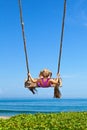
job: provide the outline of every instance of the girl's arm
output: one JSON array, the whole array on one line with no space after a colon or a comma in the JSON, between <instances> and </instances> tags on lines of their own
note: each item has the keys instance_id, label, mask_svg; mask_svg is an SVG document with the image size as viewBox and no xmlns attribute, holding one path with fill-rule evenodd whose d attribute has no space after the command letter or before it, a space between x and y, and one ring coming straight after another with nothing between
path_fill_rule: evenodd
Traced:
<instances>
[{"instance_id":1,"label":"girl's arm","mask_svg":"<svg viewBox=\"0 0 87 130\"><path fill-rule=\"evenodd\" d=\"M28 76L33 83L36 83L37 81L37 79L32 78L29 72Z\"/></svg>"},{"instance_id":2,"label":"girl's arm","mask_svg":"<svg viewBox=\"0 0 87 130\"><path fill-rule=\"evenodd\" d=\"M57 77L56 79L50 79L50 82L54 84L58 84L59 86L60 82L60 74L58 72Z\"/></svg>"},{"instance_id":3,"label":"girl's arm","mask_svg":"<svg viewBox=\"0 0 87 130\"><path fill-rule=\"evenodd\" d=\"M58 79L59 81L58 77L57 79L50 79L50 82L53 84L59 84Z\"/></svg>"}]
</instances>

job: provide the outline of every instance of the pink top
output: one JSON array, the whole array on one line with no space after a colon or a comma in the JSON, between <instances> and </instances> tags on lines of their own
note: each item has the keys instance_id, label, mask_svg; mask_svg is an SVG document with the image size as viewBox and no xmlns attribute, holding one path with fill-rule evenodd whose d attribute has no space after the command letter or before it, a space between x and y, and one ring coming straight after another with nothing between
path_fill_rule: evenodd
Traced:
<instances>
[{"instance_id":1,"label":"pink top","mask_svg":"<svg viewBox=\"0 0 87 130\"><path fill-rule=\"evenodd\" d=\"M47 78L46 82L45 80L44 82L44 78L41 78L41 81L38 81L37 84L39 87L44 87L42 88L48 87L52 86L51 85L50 81L49 83L50 78Z\"/></svg>"}]
</instances>

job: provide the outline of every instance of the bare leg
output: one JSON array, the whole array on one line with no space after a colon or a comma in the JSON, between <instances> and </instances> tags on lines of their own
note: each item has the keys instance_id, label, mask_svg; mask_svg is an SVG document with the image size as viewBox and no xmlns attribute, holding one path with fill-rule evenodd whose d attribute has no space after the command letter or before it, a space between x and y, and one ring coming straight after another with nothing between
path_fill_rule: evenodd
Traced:
<instances>
[{"instance_id":1,"label":"bare leg","mask_svg":"<svg viewBox=\"0 0 87 130\"><path fill-rule=\"evenodd\" d=\"M60 98L61 96L60 89L59 91L59 86L55 84L51 85L54 87L54 98Z\"/></svg>"},{"instance_id":2,"label":"bare leg","mask_svg":"<svg viewBox=\"0 0 87 130\"><path fill-rule=\"evenodd\" d=\"M37 84L32 82L30 79L27 79L24 84L26 88L33 88L37 87Z\"/></svg>"},{"instance_id":3,"label":"bare leg","mask_svg":"<svg viewBox=\"0 0 87 130\"><path fill-rule=\"evenodd\" d=\"M58 85L56 84L51 85L54 87L54 98L60 98L61 97L61 93L59 89L59 87L62 87L62 80L63 79L59 78L58 83ZM54 78L54 80L55 80L55 79Z\"/></svg>"},{"instance_id":4,"label":"bare leg","mask_svg":"<svg viewBox=\"0 0 87 130\"><path fill-rule=\"evenodd\" d=\"M60 98L61 96L60 89L59 91L59 86L55 86L54 89L54 98Z\"/></svg>"},{"instance_id":5,"label":"bare leg","mask_svg":"<svg viewBox=\"0 0 87 130\"><path fill-rule=\"evenodd\" d=\"M38 90L36 90L37 84L30 81L31 80L26 80L24 84L26 88L27 88L34 94L36 93L34 92Z\"/></svg>"}]
</instances>

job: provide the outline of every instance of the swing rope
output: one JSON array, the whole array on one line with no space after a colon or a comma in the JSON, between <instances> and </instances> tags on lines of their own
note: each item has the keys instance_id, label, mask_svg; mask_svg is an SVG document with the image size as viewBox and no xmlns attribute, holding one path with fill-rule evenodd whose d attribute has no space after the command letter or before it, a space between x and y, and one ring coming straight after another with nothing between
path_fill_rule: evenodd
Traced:
<instances>
[{"instance_id":1,"label":"swing rope","mask_svg":"<svg viewBox=\"0 0 87 130\"><path fill-rule=\"evenodd\" d=\"M64 31L65 18L66 10L66 0L64 0L64 9L63 13L62 26L61 36L60 43L60 48L59 55L58 64L58 68L57 75L60 71L60 64L61 60L62 48L63 39Z\"/></svg>"},{"instance_id":2,"label":"swing rope","mask_svg":"<svg viewBox=\"0 0 87 130\"><path fill-rule=\"evenodd\" d=\"M63 39L64 31L65 18L66 10L66 0L64 0L64 8L63 12L62 25L61 37L60 42L60 48L59 53L58 66L57 77L60 71L60 64L61 60L62 48ZM56 98L60 98L61 96L61 94L59 90L59 86L58 86L54 88L54 97Z\"/></svg>"},{"instance_id":3,"label":"swing rope","mask_svg":"<svg viewBox=\"0 0 87 130\"><path fill-rule=\"evenodd\" d=\"M24 44L24 48L26 61L27 73L29 73L29 69L28 58L26 46L26 41L24 29L24 24L22 14L22 9L21 0L18 0L19 4L20 14L20 19L22 31L23 40Z\"/></svg>"}]
</instances>

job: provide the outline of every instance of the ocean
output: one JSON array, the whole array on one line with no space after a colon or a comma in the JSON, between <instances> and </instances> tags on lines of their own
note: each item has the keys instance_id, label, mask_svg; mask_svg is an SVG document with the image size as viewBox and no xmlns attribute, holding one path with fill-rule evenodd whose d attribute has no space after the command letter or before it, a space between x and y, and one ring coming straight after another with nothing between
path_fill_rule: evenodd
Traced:
<instances>
[{"instance_id":1,"label":"ocean","mask_svg":"<svg viewBox=\"0 0 87 130\"><path fill-rule=\"evenodd\" d=\"M19 114L25 113L27 114L44 113L42 112L46 113L50 113L63 112L74 112L87 111L87 99L57 99L54 98L50 99L0 99L0 116L13 116Z\"/></svg>"}]
</instances>

